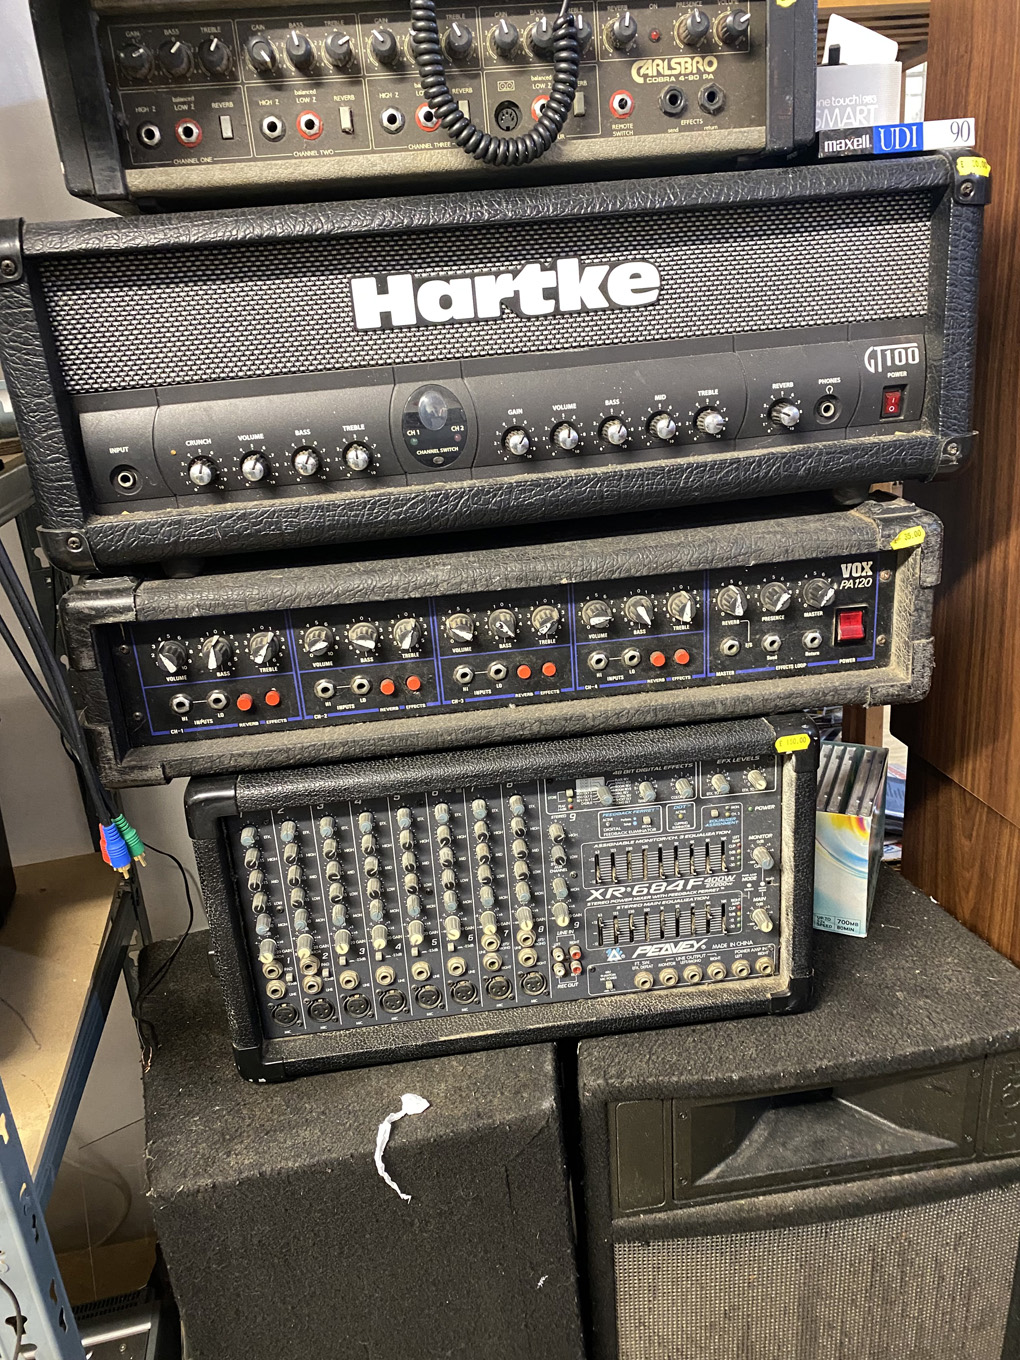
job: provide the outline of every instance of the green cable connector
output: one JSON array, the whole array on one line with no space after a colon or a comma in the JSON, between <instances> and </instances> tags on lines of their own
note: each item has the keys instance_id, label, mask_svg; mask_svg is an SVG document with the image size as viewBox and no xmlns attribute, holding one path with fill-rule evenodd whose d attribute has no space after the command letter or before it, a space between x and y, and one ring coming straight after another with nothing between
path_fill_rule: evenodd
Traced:
<instances>
[{"instance_id":1,"label":"green cable connector","mask_svg":"<svg viewBox=\"0 0 1020 1360\"><path fill-rule=\"evenodd\" d=\"M132 859L145 866L145 860L146 848L139 834L127 820L124 814L118 814L114 819L114 823L120 831L130 851Z\"/></svg>"}]
</instances>

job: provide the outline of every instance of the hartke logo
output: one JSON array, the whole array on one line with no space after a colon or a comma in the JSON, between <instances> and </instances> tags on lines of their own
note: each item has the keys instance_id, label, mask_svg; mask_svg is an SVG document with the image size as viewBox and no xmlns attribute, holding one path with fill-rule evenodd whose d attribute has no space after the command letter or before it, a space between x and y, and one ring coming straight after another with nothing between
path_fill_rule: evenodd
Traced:
<instances>
[{"instance_id":1,"label":"hartke logo","mask_svg":"<svg viewBox=\"0 0 1020 1360\"><path fill-rule=\"evenodd\" d=\"M645 260L583 265L578 258L565 258L547 262L530 262L515 273L461 273L444 277L397 274L362 276L350 280L355 323L359 331L413 326L436 325L499 318L506 307L522 317L531 317L651 306L658 301L661 281L657 266Z\"/></svg>"},{"instance_id":2,"label":"hartke logo","mask_svg":"<svg viewBox=\"0 0 1020 1360\"><path fill-rule=\"evenodd\" d=\"M904 345L873 345L866 350L864 358L868 371L874 374L888 368L901 368L908 365L917 365L922 361L918 344L906 344Z\"/></svg>"},{"instance_id":3,"label":"hartke logo","mask_svg":"<svg viewBox=\"0 0 1020 1360\"><path fill-rule=\"evenodd\" d=\"M677 77L708 76L714 74L718 67L718 58L711 55L704 56L682 56L647 58L633 62L631 70L631 78L636 84L666 82Z\"/></svg>"}]
</instances>

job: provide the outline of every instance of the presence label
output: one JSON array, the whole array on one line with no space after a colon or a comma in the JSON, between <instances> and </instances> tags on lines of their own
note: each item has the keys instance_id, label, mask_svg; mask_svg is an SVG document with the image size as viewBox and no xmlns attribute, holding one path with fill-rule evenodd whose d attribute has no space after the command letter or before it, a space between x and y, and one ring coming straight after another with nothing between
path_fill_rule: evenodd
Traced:
<instances>
[{"instance_id":1,"label":"presence label","mask_svg":"<svg viewBox=\"0 0 1020 1360\"><path fill-rule=\"evenodd\" d=\"M976 126L973 117L905 124L892 124L858 128L851 131L831 130L819 132L819 155L824 158L847 156L900 154L975 146ZM968 170L960 169L961 174L978 173L972 168Z\"/></svg>"}]
</instances>

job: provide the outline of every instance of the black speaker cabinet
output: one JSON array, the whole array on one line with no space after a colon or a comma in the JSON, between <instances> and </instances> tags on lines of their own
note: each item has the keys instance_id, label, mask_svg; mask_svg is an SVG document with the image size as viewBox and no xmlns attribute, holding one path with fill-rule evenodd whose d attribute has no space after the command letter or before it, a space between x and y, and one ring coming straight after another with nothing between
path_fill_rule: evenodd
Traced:
<instances>
[{"instance_id":1,"label":"black speaker cabinet","mask_svg":"<svg viewBox=\"0 0 1020 1360\"><path fill-rule=\"evenodd\" d=\"M557 1071L551 1045L527 1047L309 1078L285 1087L252 1085L238 1079L231 1057L220 1000L207 963L208 939L192 938L144 1011L159 1040L145 1083L147 1169L157 1231L180 1309L190 1360L381 1360L479 1360L582 1360L575 1257ZM377 1128L409 1092L428 1100L428 1110L393 1123L383 1166L410 1200L406 1203L378 1174L375 1163Z\"/></svg>"},{"instance_id":2,"label":"black speaker cabinet","mask_svg":"<svg viewBox=\"0 0 1020 1360\"><path fill-rule=\"evenodd\" d=\"M820 996L816 1010L775 1023L751 1020L585 1041L578 1056L594 1354L597 1360L998 1360L1020 1356L1020 1292L1016 1262L1020 1232L1020 972L895 874L885 880L868 940L820 936L815 960Z\"/></svg>"}]
</instances>

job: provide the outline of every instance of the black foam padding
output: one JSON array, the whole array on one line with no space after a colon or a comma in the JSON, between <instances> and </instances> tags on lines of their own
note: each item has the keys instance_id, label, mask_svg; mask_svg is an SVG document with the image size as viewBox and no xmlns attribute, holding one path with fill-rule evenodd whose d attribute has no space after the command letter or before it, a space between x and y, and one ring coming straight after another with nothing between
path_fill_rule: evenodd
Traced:
<instances>
[{"instance_id":1,"label":"black foam padding","mask_svg":"<svg viewBox=\"0 0 1020 1360\"><path fill-rule=\"evenodd\" d=\"M180 956L144 1008L160 1039L144 1081L149 1191L157 1229L178 1302L192 1360L307 1360L311 1356L349 1360L471 1360L578 1360L583 1355L557 1069L552 1046L535 1046L311 1077L282 1087L242 1082L234 1066L220 997L208 964L208 936L188 939ZM377 1127L409 1091L429 1100L429 1110L396 1122L385 1157L386 1168L412 1201L406 1203L378 1176L373 1159ZM166 949L153 948L144 961L149 974Z\"/></svg>"}]
</instances>

